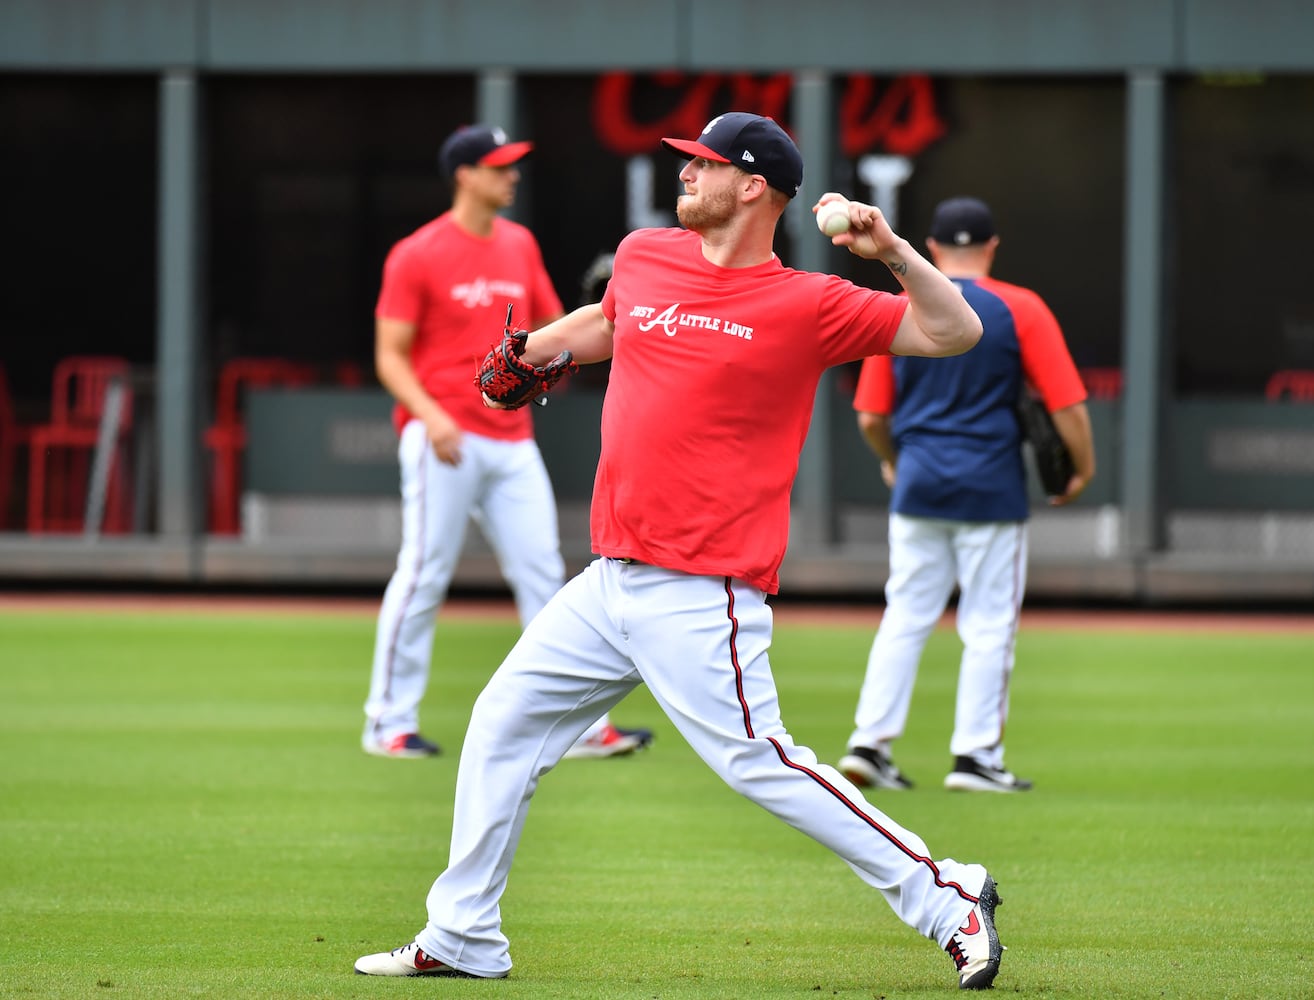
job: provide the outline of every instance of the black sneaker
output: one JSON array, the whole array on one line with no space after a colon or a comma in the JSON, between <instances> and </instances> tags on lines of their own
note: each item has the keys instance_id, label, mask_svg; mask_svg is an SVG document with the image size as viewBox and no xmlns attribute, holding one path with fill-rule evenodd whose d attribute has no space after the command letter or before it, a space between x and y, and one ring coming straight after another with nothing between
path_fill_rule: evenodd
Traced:
<instances>
[{"instance_id":1,"label":"black sneaker","mask_svg":"<svg viewBox=\"0 0 1314 1000\"><path fill-rule=\"evenodd\" d=\"M905 790L913 787L913 782L901 773L888 757L877 750L865 747L852 747L846 755L841 758L837 765L838 769L849 781L860 787L869 787L890 790Z\"/></svg>"},{"instance_id":2,"label":"black sneaker","mask_svg":"<svg viewBox=\"0 0 1314 1000\"><path fill-rule=\"evenodd\" d=\"M364 742L363 747L367 753L379 756L399 758L425 758L439 755L442 749L435 743L415 733L401 734L383 742Z\"/></svg>"},{"instance_id":3,"label":"black sneaker","mask_svg":"<svg viewBox=\"0 0 1314 1000\"><path fill-rule=\"evenodd\" d=\"M622 727L617 727L617 731L624 737L630 737L637 741L636 750L641 750L650 746L654 738L654 733L651 729L645 728L637 728L629 729Z\"/></svg>"},{"instance_id":4,"label":"black sneaker","mask_svg":"<svg viewBox=\"0 0 1314 1000\"><path fill-rule=\"evenodd\" d=\"M952 790L1009 793L1030 790L1033 786L1031 781L1019 778L1007 770L997 769L981 764L970 757L958 756L955 760L955 769L944 778L944 787Z\"/></svg>"},{"instance_id":5,"label":"black sneaker","mask_svg":"<svg viewBox=\"0 0 1314 1000\"><path fill-rule=\"evenodd\" d=\"M956 932L945 949L954 962L960 978L959 989L980 990L991 988L998 973L1003 951L994 923L994 910L1003 903L998 895L993 879L987 875L976 905L969 913L966 921Z\"/></svg>"}]
</instances>

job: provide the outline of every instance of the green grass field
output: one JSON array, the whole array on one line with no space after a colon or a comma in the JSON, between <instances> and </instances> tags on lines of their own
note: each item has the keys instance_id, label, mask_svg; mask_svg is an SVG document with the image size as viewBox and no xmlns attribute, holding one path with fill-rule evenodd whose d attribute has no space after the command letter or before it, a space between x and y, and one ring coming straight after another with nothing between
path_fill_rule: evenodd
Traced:
<instances>
[{"instance_id":1,"label":"green grass field","mask_svg":"<svg viewBox=\"0 0 1314 1000\"><path fill-rule=\"evenodd\" d=\"M423 923L424 893L446 860L456 757L472 698L517 634L513 622L441 620L423 728L449 751L437 760L395 761L364 756L357 744L374 627L368 615L74 613L0 612L0 997L551 998L638 1000L947 996L957 985L949 957L905 926L834 856L729 791L699 762L641 690L617 708L616 720L657 729L655 748L629 759L563 762L540 786L502 910L516 967L507 981L381 980L353 975L355 956L404 944ZM937 633L925 659L899 763L920 785L910 793L873 793L893 818L924 836L934 854L986 862L1001 887L999 927L1008 950L996 990L1039 997L1314 997L1314 636L1031 629L1020 637L1008 763L1038 786L1027 796L958 795L942 791L958 645L952 631ZM772 658L793 736L832 762L844 749L872 628L792 626L779 628Z\"/></svg>"}]
</instances>

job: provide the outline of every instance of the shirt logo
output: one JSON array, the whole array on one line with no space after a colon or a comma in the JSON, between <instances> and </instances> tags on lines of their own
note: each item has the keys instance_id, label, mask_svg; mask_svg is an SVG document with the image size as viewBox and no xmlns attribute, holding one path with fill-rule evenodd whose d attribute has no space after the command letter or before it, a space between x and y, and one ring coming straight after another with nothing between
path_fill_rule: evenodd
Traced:
<instances>
[{"instance_id":1,"label":"shirt logo","mask_svg":"<svg viewBox=\"0 0 1314 1000\"><path fill-rule=\"evenodd\" d=\"M675 303L658 312L655 306L634 306L629 315L639 320L637 327L640 332L647 332L659 327L667 337L675 337L680 329L691 330L705 330L722 333L744 340L753 340L754 329L724 317L685 312L680 312L680 303Z\"/></svg>"},{"instance_id":2,"label":"shirt logo","mask_svg":"<svg viewBox=\"0 0 1314 1000\"><path fill-rule=\"evenodd\" d=\"M660 314L638 324L638 329L643 332L647 332L659 324L662 328L667 337L674 337L677 332L675 318L679 303L670 306ZM647 313L651 314L652 310L648 308ZM638 309L631 315L637 315Z\"/></svg>"},{"instance_id":3,"label":"shirt logo","mask_svg":"<svg viewBox=\"0 0 1314 1000\"><path fill-rule=\"evenodd\" d=\"M451 299L470 309L491 306L495 301L508 298L519 299L525 297L525 287L518 282L495 279L487 279L481 276L471 281L453 285L450 292Z\"/></svg>"}]
</instances>

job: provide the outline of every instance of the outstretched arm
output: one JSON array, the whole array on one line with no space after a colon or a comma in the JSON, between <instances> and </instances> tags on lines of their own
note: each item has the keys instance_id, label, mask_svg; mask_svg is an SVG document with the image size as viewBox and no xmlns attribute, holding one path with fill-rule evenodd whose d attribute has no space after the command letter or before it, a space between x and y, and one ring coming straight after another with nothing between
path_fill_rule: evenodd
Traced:
<instances>
[{"instance_id":1,"label":"outstretched arm","mask_svg":"<svg viewBox=\"0 0 1314 1000\"><path fill-rule=\"evenodd\" d=\"M604 317L600 303L593 303L578 308L558 319L532 332L528 337L522 359L533 366L545 364L565 350L569 351L577 364L597 363L609 359L612 354L614 325Z\"/></svg>"},{"instance_id":2,"label":"outstretched arm","mask_svg":"<svg viewBox=\"0 0 1314 1000\"><path fill-rule=\"evenodd\" d=\"M909 307L891 345L891 354L910 356L941 357L964 353L976 344L983 332L980 319L964 299L958 287L916 251L908 241L895 234L879 208L859 202L848 201L850 230L832 238L832 243L866 259L879 259L886 264L907 293ZM831 201L843 201L843 196L829 191L819 199L818 206Z\"/></svg>"}]
</instances>

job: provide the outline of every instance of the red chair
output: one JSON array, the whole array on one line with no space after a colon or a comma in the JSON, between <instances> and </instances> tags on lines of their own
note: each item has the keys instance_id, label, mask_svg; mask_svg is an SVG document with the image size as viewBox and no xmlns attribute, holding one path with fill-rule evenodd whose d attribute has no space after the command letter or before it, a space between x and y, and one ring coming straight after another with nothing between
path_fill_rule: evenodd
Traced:
<instances>
[{"instance_id":1,"label":"red chair","mask_svg":"<svg viewBox=\"0 0 1314 1000\"><path fill-rule=\"evenodd\" d=\"M1079 369L1079 373L1091 399L1114 400L1120 398L1122 392L1123 380L1122 370L1117 367L1088 367Z\"/></svg>"},{"instance_id":2,"label":"red chair","mask_svg":"<svg viewBox=\"0 0 1314 1000\"><path fill-rule=\"evenodd\" d=\"M10 523L9 515L10 499L14 492L19 449L30 446L31 428L19 422L4 368L0 365L0 530L6 530Z\"/></svg>"},{"instance_id":3,"label":"red chair","mask_svg":"<svg viewBox=\"0 0 1314 1000\"><path fill-rule=\"evenodd\" d=\"M1268 401L1278 401L1284 398L1300 402L1314 402L1314 370L1304 370L1292 369L1275 372L1267 382L1265 394Z\"/></svg>"},{"instance_id":4,"label":"red chair","mask_svg":"<svg viewBox=\"0 0 1314 1000\"><path fill-rule=\"evenodd\" d=\"M366 373L362 366L355 362L347 361L339 361L332 368L332 381L339 386L354 388L358 388L366 385Z\"/></svg>"},{"instance_id":5,"label":"red chair","mask_svg":"<svg viewBox=\"0 0 1314 1000\"><path fill-rule=\"evenodd\" d=\"M121 379L126 393L115 434L102 525L95 526L107 532L125 533L131 529L130 478L128 474L128 441L132 418L131 407L130 365L123 358L99 356L74 356L60 360L54 368L50 423L33 427L29 436L28 529L30 533L53 532L77 532L83 530L92 462L99 441L101 418L109 386L116 379Z\"/></svg>"},{"instance_id":6,"label":"red chair","mask_svg":"<svg viewBox=\"0 0 1314 1000\"><path fill-rule=\"evenodd\" d=\"M214 423L204 432L204 444L212 453L211 472L209 484L209 531L215 534L236 534L240 533L241 459L247 441L243 415L243 396L248 389L306 385L315 382L315 373L311 366L275 358L244 358L231 359L222 368L217 387Z\"/></svg>"}]
</instances>

